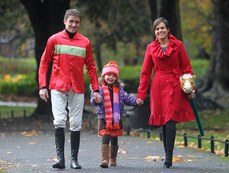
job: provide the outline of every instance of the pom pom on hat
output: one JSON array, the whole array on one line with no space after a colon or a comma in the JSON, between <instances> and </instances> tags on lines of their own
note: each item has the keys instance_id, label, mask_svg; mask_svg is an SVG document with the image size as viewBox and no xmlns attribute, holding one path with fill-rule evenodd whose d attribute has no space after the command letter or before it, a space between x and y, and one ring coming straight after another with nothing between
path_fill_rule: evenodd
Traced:
<instances>
[{"instance_id":1,"label":"pom pom on hat","mask_svg":"<svg viewBox=\"0 0 229 173\"><path fill-rule=\"evenodd\" d=\"M108 61L108 65L107 63L103 68L101 76L103 77L104 76L109 73L113 73L114 74L118 77L119 69L117 63L114 61L110 61L109 63Z\"/></svg>"}]
</instances>

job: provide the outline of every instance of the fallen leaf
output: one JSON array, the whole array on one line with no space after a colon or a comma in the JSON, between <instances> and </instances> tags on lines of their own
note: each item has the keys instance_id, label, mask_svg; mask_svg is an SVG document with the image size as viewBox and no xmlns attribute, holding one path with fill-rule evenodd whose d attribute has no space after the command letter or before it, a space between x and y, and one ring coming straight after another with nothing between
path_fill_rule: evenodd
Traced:
<instances>
[{"instance_id":1,"label":"fallen leaf","mask_svg":"<svg viewBox=\"0 0 229 173\"><path fill-rule=\"evenodd\" d=\"M122 155L124 156L119 156L119 158L127 158L129 157Z\"/></svg>"},{"instance_id":2,"label":"fallen leaf","mask_svg":"<svg viewBox=\"0 0 229 173\"><path fill-rule=\"evenodd\" d=\"M199 158L203 156L197 156L191 155L187 155L186 158Z\"/></svg>"},{"instance_id":3,"label":"fallen leaf","mask_svg":"<svg viewBox=\"0 0 229 173\"><path fill-rule=\"evenodd\" d=\"M185 161L189 162L192 162L194 160L189 159Z\"/></svg>"},{"instance_id":4,"label":"fallen leaf","mask_svg":"<svg viewBox=\"0 0 229 173\"><path fill-rule=\"evenodd\" d=\"M129 143L125 142L121 142L121 144L122 144L124 145Z\"/></svg>"},{"instance_id":5,"label":"fallen leaf","mask_svg":"<svg viewBox=\"0 0 229 173\"><path fill-rule=\"evenodd\" d=\"M148 156L144 157L145 160L152 161L161 161L162 159L162 157L160 156Z\"/></svg>"},{"instance_id":6,"label":"fallen leaf","mask_svg":"<svg viewBox=\"0 0 229 173\"><path fill-rule=\"evenodd\" d=\"M140 136L140 132L138 131L131 131L130 133L130 137L131 136L139 137Z\"/></svg>"},{"instance_id":7,"label":"fallen leaf","mask_svg":"<svg viewBox=\"0 0 229 173\"><path fill-rule=\"evenodd\" d=\"M126 154L127 152L127 151L123 149L119 149L118 152L120 154Z\"/></svg>"},{"instance_id":8,"label":"fallen leaf","mask_svg":"<svg viewBox=\"0 0 229 173\"><path fill-rule=\"evenodd\" d=\"M31 142L27 144L32 145L37 144L34 142Z\"/></svg>"},{"instance_id":9,"label":"fallen leaf","mask_svg":"<svg viewBox=\"0 0 229 173\"><path fill-rule=\"evenodd\" d=\"M160 141L162 140L158 137L157 136L154 140Z\"/></svg>"},{"instance_id":10,"label":"fallen leaf","mask_svg":"<svg viewBox=\"0 0 229 173\"><path fill-rule=\"evenodd\" d=\"M24 136L35 136L40 134L40 132L35 130L31 130L33 131L25 132L20 133Z\"/></svg>"},{"instance_id":11,"label":"fallen leaf","mask_svg":"<svg viewBox=\"0 0 229 173\"><path fill-rule=\"evenodd\" d=\"M4 170L8 169L12 168L10 169L15 168L21 166L20 164L15 164L15 163L3 160L0 160L0 170Z\"/></svg>"},{"instance_id":12,"label":"fallen leaf","mask_svg":"<svg viewBox=\"0 0 229 173\"><path fill-rule=\"evenodd\" d=\"M220 155L222 155L223 157L224 153L224 149L217 149L219 150L215 150L215 154Z\"/></svg>"},{"instance_id":13,"label":"fallen leaf","mask_svg":"<svg viewBox=\"0 0 229 173\"><path fill-rule=\"evenodd\" d=\"M173 158L173 162L184 162L185 161L184 156L180 155L175 156Z\"/></svg>"}]
</instances>

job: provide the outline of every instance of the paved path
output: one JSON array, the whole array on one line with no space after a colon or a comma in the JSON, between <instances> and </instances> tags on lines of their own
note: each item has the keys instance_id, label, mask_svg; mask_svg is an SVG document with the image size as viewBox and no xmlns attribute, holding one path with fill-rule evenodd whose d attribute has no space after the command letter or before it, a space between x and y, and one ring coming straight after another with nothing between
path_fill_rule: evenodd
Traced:
<instances>
[{"instance_id":1,"label":"paved path","mask_svg":"<svg viewBox=\"0 0 229 173\"><path fill-rule=\"evenodd\" d=\"M44 132L32 131L29 133L18 132L10 133L0 133L0 173L2 167L8 167L4 172L19 173L45 173L64 172L69 173L73 172L86 173L168 173L216 173L229 173L229 167L228 160L222 159L213 154L188 148L175 148L174 153L174 157L179 155L183 157L183 162L173 162L174 166L170 169L163 168L163 163L162 158L164 154L161 141L151 141L147 139L136 137L131 137L123 136L119 138L119 143L118 166L113 168L103 169L99 167L100 161L99 154L99 150L101 138L94 133L85 131L81 131L81 143L79 155L79 161L83 168L80 170L73 170L69 168L70 147L69 138L69 131L66 132L66 143L65 147L66 159L66 169L61 171L50 168L54 161L55 156L54 135L51 130Z\"/></svg>"}]
</instances>

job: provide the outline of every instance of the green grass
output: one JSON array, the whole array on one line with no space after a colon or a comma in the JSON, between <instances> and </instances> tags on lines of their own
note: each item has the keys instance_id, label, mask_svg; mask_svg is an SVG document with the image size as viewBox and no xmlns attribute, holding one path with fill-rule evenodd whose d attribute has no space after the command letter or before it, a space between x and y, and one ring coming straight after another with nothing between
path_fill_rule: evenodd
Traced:
<instances>
[{"instance_id":1,"label":"green grass","mask_svg":"<svg viewBox=\"0 0 229 173\"><path fill-rule=\"evenodd\" d=\"M122 79L135 80L136 78L139 79L141 70L141 66L126 66L120 69L120 73L119 76L122 81Z\"/></svg>"},{"instance_id":2,"label":"green grass","mask_svg":"<svg viewBox=\"0 0 229 173\"><path fill-rule=\"evenodd\" d=\"M204 75L209 65L209 61L204 59L194 59L196 60L191 60L191 64L192 64L193 71L195 74L197 78L197 79Z\"/></svg>"},{"instance_id":3,"label":"green grass","mask_svg":"<svg viewBox=\"0 0 229 173\"><path fill-rule=\"evenodd\" d=\"M20 107L14 106L16 107L12 106L0 106L0 118L2 119L16 117L24 117L24 116L28 117L32 114L30 113L33 113L35 109L34 107Z\"/></svg>"},{"instance_id":4,"label":"green grass","mask_svg":"<svg viewBox=\"0 0 229 173\"><path fill-rule=\"evenodd\" d=\"M229 118L228 113L229 115L229 110L227 109L223 110L206 110L199 112L199 115L204 129L212 130L216 129L221 130L225 129L229 130ZM181 130L184 129L195 129L197 128L197 124L195 121L191 121L193 122L179 123L177 124L177 128ZM225 133L224 139L225 138L229 139L229 133Z\"/></svg>"}]
</instances>

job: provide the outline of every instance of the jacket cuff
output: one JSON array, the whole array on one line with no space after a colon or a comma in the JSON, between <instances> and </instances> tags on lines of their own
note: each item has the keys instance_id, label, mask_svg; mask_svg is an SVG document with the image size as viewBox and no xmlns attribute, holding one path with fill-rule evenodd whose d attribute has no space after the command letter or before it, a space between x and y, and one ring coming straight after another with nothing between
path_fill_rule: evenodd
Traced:
<instances>
[{"instance_id":1,"label":"jacket cuff","mask_svg":"<svg viewBox=\"0 0 229 173\"><path fill-rule=\"evenodd\" d=\"M44 87L39 88L39 90L48 88L46 86L42 86Z\"/></svg>"}]
</instances>

